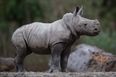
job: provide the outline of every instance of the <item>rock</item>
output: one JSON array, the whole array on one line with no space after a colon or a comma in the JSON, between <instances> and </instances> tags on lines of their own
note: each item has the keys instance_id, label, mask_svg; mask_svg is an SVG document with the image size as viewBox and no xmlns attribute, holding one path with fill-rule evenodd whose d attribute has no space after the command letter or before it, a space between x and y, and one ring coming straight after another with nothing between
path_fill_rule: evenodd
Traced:
<instances>
[{"instance_id":1,"label":"rock","mask_svg":"<svg viewBox=\"0 0 116 77\"><path fill-rule=\"evenodd\" d=\"M111 53L107 53L103 50L95 46L93 46L85 44L82 44L78 45L75 49L71 50L74 51L70 54L67 67L68 69L68 71L77 72L89 72L100 71L98 72L104 71L108 71L106 72L112 71L116 71L116 69L114 69L116 66L116 56L112 55Z\"/></svg>"},{"instance_id":2,"label":"rock","mask_svg":"<svg viewBox=\"0 0 116 77\"><path fill-rule=\"evenodd\" d=\"M5 58L1 57L0 60L0 69L1 73L3 71L10 71L15 68L14 62L14 58Z\"/></svg>"}]
</instances>

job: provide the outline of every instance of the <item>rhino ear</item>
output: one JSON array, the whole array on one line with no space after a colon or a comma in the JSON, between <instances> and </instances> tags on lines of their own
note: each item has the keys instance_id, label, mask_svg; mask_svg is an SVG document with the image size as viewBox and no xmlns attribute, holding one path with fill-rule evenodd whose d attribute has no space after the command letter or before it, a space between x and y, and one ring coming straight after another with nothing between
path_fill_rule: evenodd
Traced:
<instances>
[{"instance_id":1,"label":"rhino ear","mask_svg":"<svg viewBox=\"0 0 116 77\"><path fill-rule=\"evenodd\" d=\"M82 5L80 9L78 6L77 6L73 14L75 15L73 16L82 15L83 15L83 7Z\"/></svg>"},{"instance_id":2,"label":"rhino ear","mask_svg":"<svg viewBox=\"0 0 116 77\"><path fill-rule=\"evenodd\" d=\"M77 13L77 15L83 15L83 6L81 6L81 7Z\"/></svg>"},{"instance_id":3,"label":"rhino ear","mask_svg":"<svg viewBox=\"0 0 116 77\"><path fill-rule=\"evenodd\" d=\"M74 16L76 16L79 10L79 7L77 6L73 13Z\"/></svg>"}]
</instances>

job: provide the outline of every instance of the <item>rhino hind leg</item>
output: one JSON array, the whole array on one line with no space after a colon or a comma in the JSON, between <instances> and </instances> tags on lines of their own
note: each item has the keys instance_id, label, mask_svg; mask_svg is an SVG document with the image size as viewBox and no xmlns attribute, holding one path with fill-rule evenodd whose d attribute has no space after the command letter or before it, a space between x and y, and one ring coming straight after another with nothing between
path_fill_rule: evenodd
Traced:
<instances>
[{"instance_id":1,"label":"rhino hind leg","mask_svg":"<svg viewBox=\"0 0 116 77\"><path fill-rule=\"evenodd\" d=\"M17 51L15 59L16 70L17 72L21 72L25 71L24 68L23 64L25 57L31 53L32 52L26 52L28 51L24 48L17 48Z\"/></svg>"}]
</instances>

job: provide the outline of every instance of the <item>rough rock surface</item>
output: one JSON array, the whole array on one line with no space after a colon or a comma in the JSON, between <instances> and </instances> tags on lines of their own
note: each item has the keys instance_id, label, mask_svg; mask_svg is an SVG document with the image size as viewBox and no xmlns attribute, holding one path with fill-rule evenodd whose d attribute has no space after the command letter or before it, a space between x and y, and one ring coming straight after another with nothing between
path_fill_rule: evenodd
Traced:
<instances>
[{"instance_id":1,"label":"rough rock surface","mask_svg":"<svg viewBox=\"0 0 116 77\"><path fill-rule=\"evenodd\" d=\"M74 50L71 51L73 51L70 55L68 61L68 67L67 65L68 71L77 72L95 72L95 71L99 72L103 71L107 72L112 71L116 71L116 56L112 55L114 54L108 53L99 48L98 47L85 44L81 44L77 46L76 46Z\"/></svg>"}]
</instances>

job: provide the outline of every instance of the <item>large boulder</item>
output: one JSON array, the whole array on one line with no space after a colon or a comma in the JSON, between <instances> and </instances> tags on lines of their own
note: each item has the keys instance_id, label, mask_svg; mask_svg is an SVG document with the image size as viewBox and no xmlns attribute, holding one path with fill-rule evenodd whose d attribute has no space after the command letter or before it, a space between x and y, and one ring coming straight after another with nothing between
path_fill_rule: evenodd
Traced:
<instances>
[{"instance_id":1,"label":"large boulder","mask_svg":"<svg viewBox=\"0 0 116 77\"><path fill-rule=\"evenodd\" d=\"M115 56L110 53L108 53L99 48L98 48L95 46L93 46L85 44L81 44L77 46L76 45L75 49L71 50L74 51L70 54L67 67L68 71L77 72L91 72L95 71L93 72L97 71L101 72L102 71L108 71L106 72L111 71L116 71L115 66L116 68L116 56Z\"/></svg>"}]
</instances>

